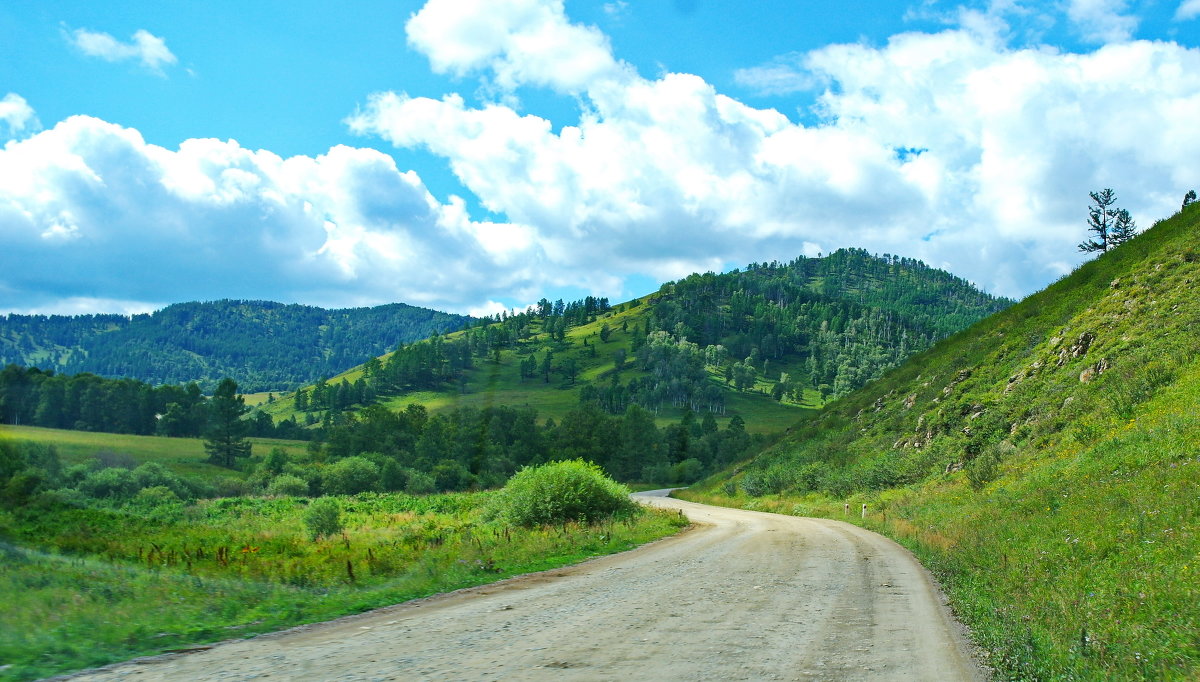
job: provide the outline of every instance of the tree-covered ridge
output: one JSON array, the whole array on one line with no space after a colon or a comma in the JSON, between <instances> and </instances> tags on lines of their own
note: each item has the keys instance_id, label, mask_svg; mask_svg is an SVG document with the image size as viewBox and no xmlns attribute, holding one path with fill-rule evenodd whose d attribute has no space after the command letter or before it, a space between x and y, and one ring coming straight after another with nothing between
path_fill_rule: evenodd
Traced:
<instances>
[{"instance_id":1,"label":"tree-covered ridge","mask_svg":"<svg viewBox=\"0 0 1200 682\"><path fill-rule=\"evenodd\" d=\"M751 264L747 269L723 274L695 274L662 287L650 321L652 328L670 332L678 339L688 339L703 348L714 347L718 356L733 360L723 364L729 382L736 385L740 374L758 372L779 384L778 392L795 392L805 387L820 388L825 396L842 396L876 378L911 354L1013 303L980 291L967 281L913 259L890 255L873 256L861 249L842 249L822 258L800 257L788 263ZM772 370L772 362L776 368L785 362L792 370L786 378Z\"/></svg>"},{"instance_id":2,"label":"tree-covered ridge","mask_svg":"<svg viewBox=\"0 0 1200 682\"><path fill-rule=\"evenodd\" d=\"M0 365L12 363L69 373L86 372L104 376L133 378L155 384L175 384L196 381L209 388L225 375L234 378L246 391L275 390L295 387L344 370L404 343L463 327L471 318L397 303L374 307L329 310L311 306L257 301L224 300L175 304L150 314L57 316L11 314L0 318Z\"/></svg>"}]
</instances>

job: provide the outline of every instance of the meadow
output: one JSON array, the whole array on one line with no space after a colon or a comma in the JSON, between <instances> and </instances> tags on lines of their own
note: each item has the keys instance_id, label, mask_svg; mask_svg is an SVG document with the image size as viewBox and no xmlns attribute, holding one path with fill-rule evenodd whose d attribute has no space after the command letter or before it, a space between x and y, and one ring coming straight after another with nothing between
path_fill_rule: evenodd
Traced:
<instances>
[{"instance_id":1,"label":"meadow","mask_svg":"<svg viewBox=\"0 0 1200 682\"><path fill-rule=\"evenodd\" d=\"M306 498L222 498L193 502L137 499L123 505L68 506L47 498L38 503L0 512L0 593L6 597L0 614L0 679L29 679L319 621L433 594L569 564L597 555L621 551L677 531L686 522L677 515L650 510L592 525L574 523L528 528L507 525L490 519L489 506L496 492L418 496L370 493L337 498L343 531L314 539L303 518L312 501Z\"/></svg>"},{"instance_id":2,"label":"meadow","mask_svg":"<svg viewBox=\"0 0 1200 682\"><path fill-rule=\"evenodd\" d=\"M0 429L0 437L54 446L64 465L80 464L97 457L122 459L134 465L152 461L161 464L175 474L188 476L213 476L242 477L239 472L218 468L206 463L207 457L201 439L133 435L45 428L39 427L3 425ZM303 441L259 438L248 438L254 455L264 455L274 448L280 448L290 456L300 456L306 451L307 443Z\"/></svg>"}]
</instances>

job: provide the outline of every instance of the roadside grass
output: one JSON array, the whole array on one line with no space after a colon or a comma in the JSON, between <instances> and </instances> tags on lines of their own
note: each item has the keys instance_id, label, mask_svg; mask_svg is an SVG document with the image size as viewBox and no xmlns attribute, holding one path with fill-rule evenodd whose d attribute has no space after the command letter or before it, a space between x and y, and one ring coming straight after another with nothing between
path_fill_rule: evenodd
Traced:
<instances>
[{"instance_id":1,"label":"roadside grass","mask_svg":"<svg viewBox=\"0 0 1200 682\"><path fill-rule=\"evenodd\" d=\"M675 491L677 497L704 503L794 515L839 519L881 532L911 549L942 582L954 610L989 656L983 662L998 669L998 679L1143 679L1188 680L1200 677L1200 541L1196 490L1200 487L1200 419L1190 416L1161 425L1131 426L1107 442L1074 455L1019 462L982 490L974 490L961 472L915 485L835 499L818 493L750 496L739 490L732 495L720 488Z\"/></svg>"},{"instance_id":2,"label":"roadside grass","mask_svg":"<svg viewBox=\"0 0 1200 682\"><path fill-rule=\"evenodd\" d=\"M67 430L25 426L0 426L0 435L16 440L55 446L63 463L67 465L79 464L104 453L127 455L137 463L157 462L176 474L197 477L240 477L241 473L207 464L202 438L175 438ZM307 442L281 439L249 438L255 456L264 455L275 447L279 447L295 458L306 452Z\"/></svg>"},{"instance_id":3,"label":"roadside grass","mask_svg":"<svg viewBox=\"0 0 1200 682\"><path fill-rule=\"evenodd\" d=\"M359 612L420 597L577 562L593 556L618 552L675 532L687 522L675 514L647 508L629 517L590 525L572 524L526 529L504 526L487 518L491 492L423 496L371 494L337 498L343 509L344 532L313 541L303 524L306 498L230 498L146 509L29 508L0 514L0 593L6 597L0 619L0 679L30 679L234 637L242 637Z\"/></svg>"}]
</instances>

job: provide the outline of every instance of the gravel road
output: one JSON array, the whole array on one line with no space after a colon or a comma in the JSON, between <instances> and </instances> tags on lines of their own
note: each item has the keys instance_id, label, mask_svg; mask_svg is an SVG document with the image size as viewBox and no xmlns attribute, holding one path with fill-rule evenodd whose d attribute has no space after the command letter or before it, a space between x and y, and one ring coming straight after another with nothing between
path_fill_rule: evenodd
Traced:
<instances>
[{"instance_id":1,"label":"gravel road","mask_svg":"<svg viewBox=\"0 0 1200 682\"><path fill-rule=\"evenodd\" d=\"M910 553L886 538L845 523L712 507L666 498L662 490L638 495L643 503L683 510L697 528L640 548L578 565L407 603L329 622L223 644L201 652L150 658L79 674L74 680L657 680L981 680L987 675L971 658L960 626L952 619L934 582Z\"/></svg>"}]
</instances>

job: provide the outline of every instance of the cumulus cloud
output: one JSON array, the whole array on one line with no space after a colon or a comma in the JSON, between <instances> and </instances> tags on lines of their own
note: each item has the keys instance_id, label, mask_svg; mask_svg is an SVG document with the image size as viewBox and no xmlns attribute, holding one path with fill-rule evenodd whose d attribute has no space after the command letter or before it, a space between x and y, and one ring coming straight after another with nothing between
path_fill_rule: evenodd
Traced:
<instances>
[{"instance_id":1,"label":"cumulus cloud","mask_svg":"<svg viewBox=\"0 0 1200 682\"><path fill-rule=\"evenodd\" d=\"M1200 51L1168 42L1116 41L1084 54L1008 45L1003 17L1016 11L1005 1L942 32L896 34L883 45L834 45L769 61L760 87L808 87L818 103L808 124L734 100L698 76L676 72L645 78L615 56L600 30L570 22L559 0L431 1L408 21L408 40L440 73L479 79L503 101L475 103L455 93L436 98L377 92L347 121L352 131L439 155L484 208L503 219L475 221L461 197L433 198L415 172L400 170L390 156L368 149L336 147L321 156L284 158L219 140L188 140L174 150L147 144L135 130L78 116L0 150L0 310L88 299L136 302L247 296L339 305L402 301L461 311L494 311L514 302L537 300L549 287L570 285L615 298L631 276L661 280L752 261L783 260L849 245L921 258L1004 295L1027 294L1077 265L1088 191L1111 186L1143 226L1177 209L1182 193L1196 184L1194 160L1200 151ZM576 121L553 121L509 106L522 87L563 93L579 105Z\"/></svg>"},{"instance_id":2,"label":"cumulus cloud","mask_svg":"<svg viewBox=\"0 0 1200 682\"><path fill-rule=\"evenodd\" d=\"M1067 15L1085 41L1097 43L1119 42L1129 40L1137 28L1139 21L1136 16L1122 13L1128 9L1126 0L1069 0L1067 7Z\"/></svg>"},{"instance_id":3,"label":"cumulus cloud","mask_svg":"<svg viewBox=\"0 0 1200 682\"><path fill-rule=\"evenodd\" d=\"M8 137L13 137L40 126L34 111L24 98L17 94L9 92L0 101L0 121L3 125L3 130Z\"/></svg>"},{"instance_id":4,"label":"cumulus cloud","mask_svg":"<svg viewBox=\"0 0 1200 682\"><path fill-rule=\"evenodd\" d=\"M548 87L560 92L574 93L597 81L622 76L629 68L613 59L608 39L598 28L569 23L565 15L562 0L457 0L453 2L429 2L407 22L406 29L409 45L427 56L435 72L461 76L487 68L498 87L511 90L520 83Z\"/></svg>"},{"instance_id":5,"label":"cumulus cloud","mask_svg":"<svg viewBox=\"0 0 1200 682\"><path fill-rule=\"evenodd\" d=\"M1184 0L1177 9L1174 15L1174 21L1184 21L1193 19L1200 16L1200 0Z\"/></svg>"},{"instance_id":6,"label":"cumulus cloud","mask_svg":"<svg viewBox=\"0 0 1200 682\"><path fill-rule=\"evenodd\" d=\"M349 121L354 131L383 137L399 147L421 147L446 158L457 177L488 209L534 228L548 260L560 267L671 277L729 262L792 257L815 245L825 250L848 245L924 258L1005 295L1025 294L1072 267L1088 190L1111 185L1143 224L1171 210L1190 181L1200 137L1200 51L1170 43L1126 42L1078 56L1046 48L1012 49L975 29L895 35L885 46L835 45L771 63L783 80L787 61L795 63L795 82L821 83L820 125L798 125L777 111L752 108L721 94L698 76L671 73L652 80L632 74L579 81L580 121L555 131L554 122L495 103L472 108L457 94L433 100L383 92ZM452 60L461 75L482 72L515 87L547 85L547 78L510 67L538 61L542 44L514 39L497 35L485 51ZM445 70L444 44L456 45L474 23L513 26L506 8L490 5L450 16L455 3L433 0L423 10L444 20L411 43ZM543 2L540 25L575 29L563 15L561 3ZM596 63L617 64L597 57L595 40L581 48Z\"/></svg>"},{"instance_id":7,"label":"cumulus cloud","mask_svg":"<svg viewBox=\"0 0 1200 682\"><path fill-rule=\"evenodd\" d=\"M401 301L459 309L495 290L523 291L534 280L530 273L541 257L526 227L471 221L460 198L442 204L431 196L415 173L399 171L391 157L373 150L337 146L320 156L283 158L269 152L244 149L233 140L193 139L172 150L146 143L137 131L78 115L0 150L0 233L6 246L0 253L0 310L63 308L73 300L108 300L127 310L141 302L257 297L340 305Z\"/></svg>"},{"instance_id":8,"label":"cumulus cloud","mask_svg":"<svg viewBox=\"0 0 1200 682\"><path fill-rule=\"evenodd\" d=\"M168 48L164 39L141 29L136 31L129 42L122 42L107 33L78 28L67 33L68 41L86 55L103 59L111 62L134 60L153 72L162 74L164 66L174 65L178 59Z\"/></svg>"}]
</instances>

